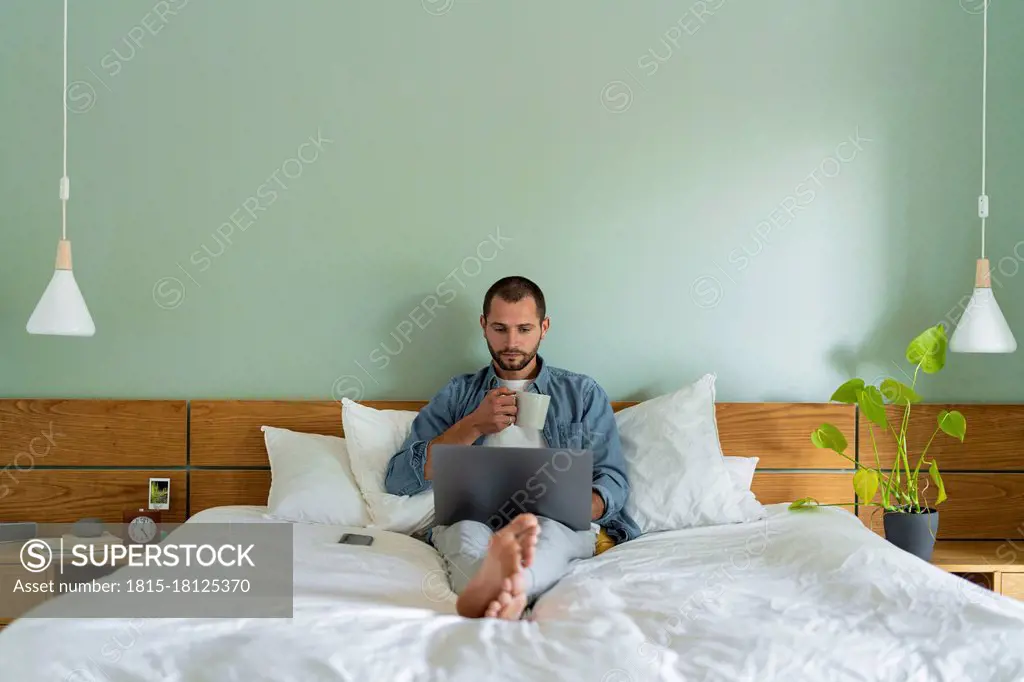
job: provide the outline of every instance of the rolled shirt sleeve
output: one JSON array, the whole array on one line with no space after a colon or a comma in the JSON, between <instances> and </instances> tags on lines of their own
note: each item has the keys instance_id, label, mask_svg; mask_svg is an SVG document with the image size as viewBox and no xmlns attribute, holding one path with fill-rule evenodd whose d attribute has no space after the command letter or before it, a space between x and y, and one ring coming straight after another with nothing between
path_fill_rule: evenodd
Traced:
<instances>
[{"instance_id":1,"label":"rolled shirt sleeve","mask_svg":"<svg viewBox=\"0 0 1024 682\"><path fill-rule=\"evenodd\" d=\"M410 433L399 451L390 459L385 477L385 489L389 494L400 495L413 495L430 488L430 482L426 480L424 474L427 448L430 441L442 434L454 425L458 384L454 378L430 400L418 413L412 424Z\"/></svg>"}]
</instances>

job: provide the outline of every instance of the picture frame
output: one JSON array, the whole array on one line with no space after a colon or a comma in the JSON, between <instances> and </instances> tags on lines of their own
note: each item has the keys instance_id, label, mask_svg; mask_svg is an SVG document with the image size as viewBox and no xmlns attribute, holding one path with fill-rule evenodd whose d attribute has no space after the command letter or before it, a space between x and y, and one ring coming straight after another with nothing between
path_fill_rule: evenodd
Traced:
<instances>
[{"instance_id":1,"label":"picture frame","mask_svg":"<svg viewBox=\"0 0 1024 682\"><path fill-rule=\"evenodd\" d=\"M148 488L149 509L154 510L169 510L170 506L170 478L149 478L149 490Z\"/></svg>"}]
</instances>

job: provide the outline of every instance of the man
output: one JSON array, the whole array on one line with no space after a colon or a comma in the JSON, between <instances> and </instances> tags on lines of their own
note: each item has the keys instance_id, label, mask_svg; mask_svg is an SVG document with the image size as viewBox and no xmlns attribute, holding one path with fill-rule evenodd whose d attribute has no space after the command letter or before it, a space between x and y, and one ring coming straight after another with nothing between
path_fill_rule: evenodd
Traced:
<instances>
[{"instance_id":1,"label":"man","mask_svg":"<svg viewBox=\"0 0 1024 682\"><path fill-rule=\"evenodd\" d=\"M525 446L591 450L594 456L591 517L617 543L637 537L639 529L623 510L629 490L618 432L609 400L602 388L590 377L548 365L536 352L550 325L541 288L525 277L511 276L495 282L486 293L480 323L493 362L477 372L454 377L419 413L401 450L390 460L385 482L388 493L409 496L429 488L432 475L431 449L437 443L488 446ZM458 594L457 609L462 616L519 619L528 601L545 591L562 577L573 560L593 557L596 537L594 530L574 531L553 520L522 513L495 533L485 524L469 520L432 529L431 541L445 558L453 589ZM515 393L518 389L551 395L546 422L541 432L517 427Z\"/></svg>"}]
</instances>

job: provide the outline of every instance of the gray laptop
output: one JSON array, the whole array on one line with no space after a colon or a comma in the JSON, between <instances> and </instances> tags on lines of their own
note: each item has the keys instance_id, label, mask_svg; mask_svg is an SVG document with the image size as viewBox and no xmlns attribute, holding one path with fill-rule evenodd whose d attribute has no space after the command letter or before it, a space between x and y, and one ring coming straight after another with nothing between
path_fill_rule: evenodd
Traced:
<instances>
[{"instance_id":1,"label":"gray laptop","mask_svg":"<svg viewBox=\"0 0 1024 682\"><path fill-rule=\"evenodd\" d=\"M500 529L519 514L526 512L556 520L574 530L590 529L593 456L592 451L542 448L473 446L436 444L431 447L432 473L436 523L440 525L450 525L458 521L473 520L487 524L494 530Z\"/></svg>"}]
</instances>

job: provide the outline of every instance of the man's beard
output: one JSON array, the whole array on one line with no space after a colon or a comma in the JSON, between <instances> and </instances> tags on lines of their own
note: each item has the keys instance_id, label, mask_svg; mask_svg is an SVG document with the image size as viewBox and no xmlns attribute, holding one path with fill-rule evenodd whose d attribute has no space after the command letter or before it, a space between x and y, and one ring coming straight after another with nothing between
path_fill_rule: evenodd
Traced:
<instances>
[{"instance_id":1,"label":"man's beard","mask_svg":"<svg viewBox=\"0 0 1024 682\"><path fill-rule=\"evenodd\" d=\"M529 364L535 357L539 348L539 342L530 352L525 352L520 349L510 349L521 354L513 357L503 356L491 346L488 341L488 348L494 362L504 371L516 371L520 370Z\"/></svg>"}]
</instances>

